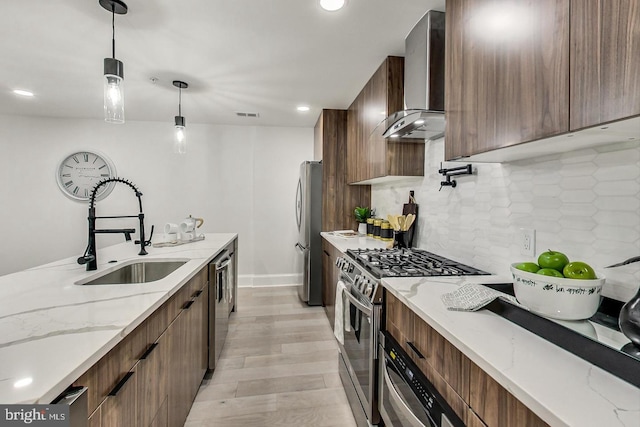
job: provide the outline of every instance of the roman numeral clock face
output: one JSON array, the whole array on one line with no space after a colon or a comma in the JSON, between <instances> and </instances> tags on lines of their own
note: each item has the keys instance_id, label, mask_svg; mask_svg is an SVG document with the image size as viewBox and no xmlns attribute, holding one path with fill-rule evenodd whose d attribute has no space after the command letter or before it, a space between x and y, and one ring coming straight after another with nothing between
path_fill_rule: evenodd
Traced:
<instances>
[{"instance_id":1,"label":"roman numeral clock face","mask_svg":"<svg viewBox=\"0 0 640 427\"><path fill-rule=\"evenodd\" d=\"M66 196L74 200L85 201L89 200L93 189L98 182L103 179L116 176L115 168L113 164L105 155L87 151L79 151L71 154L63 159L59 165L56 177L57 181L59 187ZM106 197L114 188L115 183L110 183L101 187L96 194L96 200L100 200Z\"/></svg>"}]
</instances>

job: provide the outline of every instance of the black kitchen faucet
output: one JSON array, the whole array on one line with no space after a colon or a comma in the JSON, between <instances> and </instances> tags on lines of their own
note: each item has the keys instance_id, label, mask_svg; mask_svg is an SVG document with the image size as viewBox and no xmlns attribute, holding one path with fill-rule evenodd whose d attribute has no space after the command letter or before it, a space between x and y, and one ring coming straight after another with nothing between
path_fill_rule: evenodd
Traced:
<instances>
[{"instance_id":1,"label":"black kitchen faucet","mask_svg":"<svg viewBox=\"0 0 640 427\"><path fill-rule=\"evenodd\" d=\"M89 225L88 230L88 245L83 256L77 259L78 264L87 264L86 271L97 270L96 234L124 234L126 242L131 240L131 233L135 233L135 229L96 229L96 219L138 218L140 227L139 240L135 240L135 244L140 244L140 251L138 255L147 255L146 246L150 246L154 228L152 224L149 240L145 240L144 213L143 213L141 197L143 195L134 184L127 180L115 177L102 180L96 184L91 193L90 200L88 221ZM133 190L138 200L139 208L139 215L112 216L105 216L99 217L95 215L95 198L98 189L111 182L127 184Z\"/></svg>"}]
</instances>

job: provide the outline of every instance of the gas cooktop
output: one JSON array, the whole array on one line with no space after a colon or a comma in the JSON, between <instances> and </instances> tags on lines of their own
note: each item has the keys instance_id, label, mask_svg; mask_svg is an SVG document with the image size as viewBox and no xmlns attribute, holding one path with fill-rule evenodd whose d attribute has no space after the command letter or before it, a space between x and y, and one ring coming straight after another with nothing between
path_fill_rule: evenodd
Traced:
<instances>
[{"instance_id":1,"label":"gas cooktop","mask_svg":"<svg viewBox=\"0 0 640 427\"><path fill-rule=\"evenodd\" d=\"M488 273L421 249L394 249L347 249L347 254L376 278L392 277L451 276L488 275Z\"/></svg>"}]
</instances>

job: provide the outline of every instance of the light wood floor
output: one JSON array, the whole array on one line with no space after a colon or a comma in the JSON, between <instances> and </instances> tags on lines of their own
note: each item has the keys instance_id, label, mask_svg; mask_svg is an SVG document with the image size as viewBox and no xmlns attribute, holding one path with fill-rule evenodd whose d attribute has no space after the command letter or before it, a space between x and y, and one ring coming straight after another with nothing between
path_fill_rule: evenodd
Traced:
<instances>
[{"instance_id":1,"label":"light wood floor","mask_svg":"<svg viewBox=\"0 0 640 427\"><path fill-rule=\"evenodd\" d=\"M348 402L338 375L337 344L322 307L309 307L300 302L294 287L273 287L269 288L239 288L238 311L232 314L227 338L218 366L210 380L204 379L184 427L208 426L225 427L256 427L261 426L296 427L356 427Z\"/></svg>"}]
</instances>

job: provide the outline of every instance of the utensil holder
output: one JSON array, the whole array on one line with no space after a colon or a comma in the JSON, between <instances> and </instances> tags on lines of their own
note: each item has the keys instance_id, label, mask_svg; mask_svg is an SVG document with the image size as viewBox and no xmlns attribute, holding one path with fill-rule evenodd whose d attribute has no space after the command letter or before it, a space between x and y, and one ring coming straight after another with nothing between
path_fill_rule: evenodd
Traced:
<instances>
[{"instance_id":1,"label":"utensil holder","mask_svg":"<svg viewBox=\"0 0 640 427\"><path fill-rule=\"evenodd\" d=\"M394 231L394 242L393 247L396 248L409 248L410 246L410 235L405 231Z\"/></svg>"}]
</instances>

